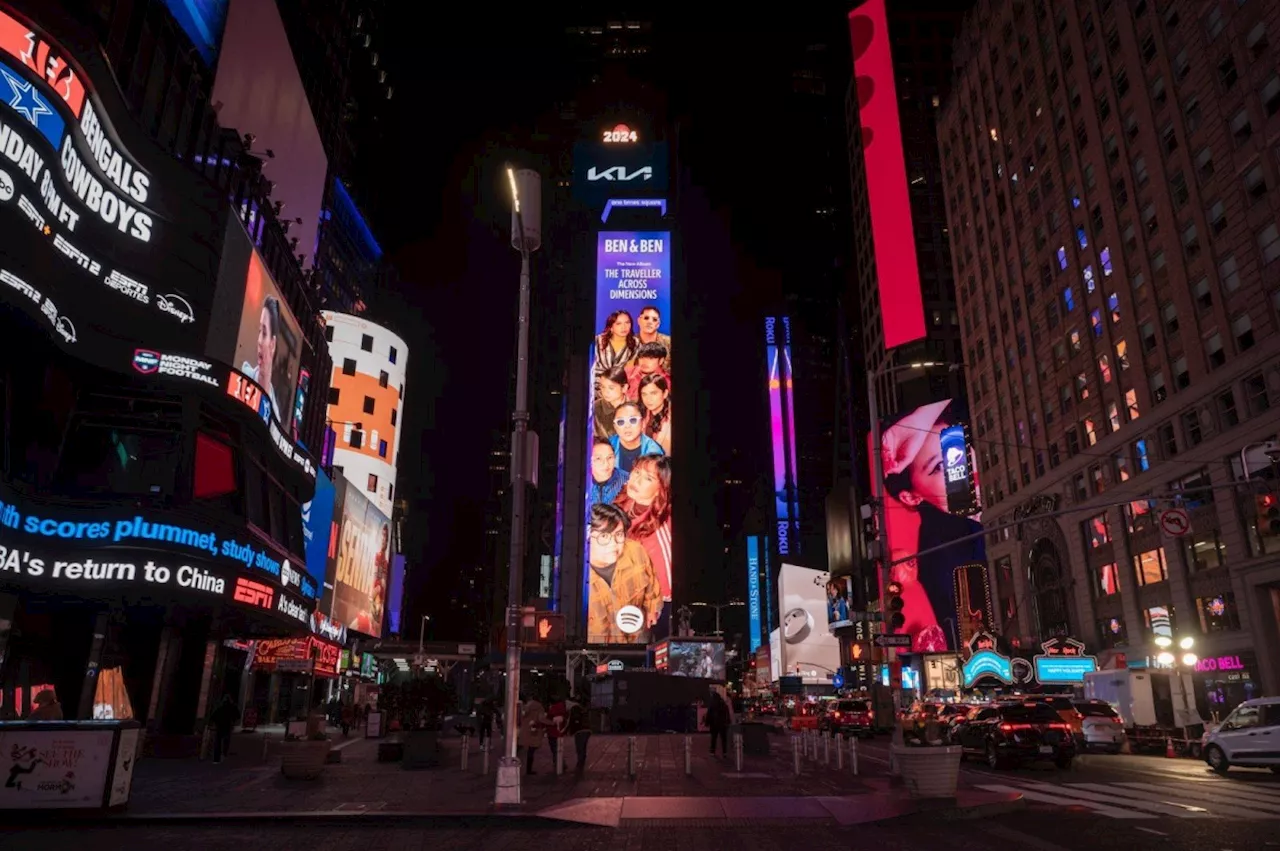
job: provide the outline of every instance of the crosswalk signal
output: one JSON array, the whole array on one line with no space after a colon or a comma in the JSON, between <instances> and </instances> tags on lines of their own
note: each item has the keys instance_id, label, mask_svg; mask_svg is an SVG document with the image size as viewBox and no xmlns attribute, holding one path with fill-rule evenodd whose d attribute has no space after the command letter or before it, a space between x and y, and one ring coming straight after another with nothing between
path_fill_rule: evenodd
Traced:
<instances>
[{"instance_id":1,"label":"crosswalk signal","mask_svg":"<svg viewBox=\"0 0 1280 851\"><path fill-rule=\"evenodd\" d=\"M905 617L903 613L904 603L901 596L903 589L901 583L895 581L887 584L885 588L885 611L884 616L887 633L895 633L905 625Z\"/></svg>"},{"instance_id":2,"label":"crosswalk signal","mask_svg":"<svg viewBox=\"0 0 1280 851\"><path fill-rule=\"evenodd\" d=\"M1255 496L1258 534L1262 537L1280 536L1280 496L1273 492L1262 494Z\"/></svg>"}]
</instances>

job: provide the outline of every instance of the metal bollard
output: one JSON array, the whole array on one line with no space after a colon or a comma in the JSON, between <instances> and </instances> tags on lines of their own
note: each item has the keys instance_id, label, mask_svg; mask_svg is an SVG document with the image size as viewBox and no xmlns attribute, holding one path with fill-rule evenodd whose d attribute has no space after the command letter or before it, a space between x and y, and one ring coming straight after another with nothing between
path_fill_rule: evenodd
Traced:
<instances>
[{"instance_id":1,"label":"metal bollard","mask_svg":"<svg viewBox=\"0 0 1280 851\"><path fill-rule=\"evenodd\" d=\"M489 768L490 749L488 740L481 745L482 763L482 773L487 775Z\"/></svg>"},{"instance_id":2,"label":"metal bollard","mask_svg":"<svg viewBox=\"0 0 1280 851\"><path fill-rule=\"evenodd\" d=\"M691 759L692 745L692 741L691 737L686 735L684 738L684 770L686 776L692 776L692 764Z\"/></svg>"},{"instance_id":3,"label":"metal bollard","mask_svg":"<svg viewBox=\"0 0 1280 851\"><path fill-rule=\"evenodd\" d=\"M555 774L560 777L564 772L564 751L567 743L567 739L561 738L557 743L555 758Z\"/></svg>"},{"instance_id":4,"label":"metal bollard","mask_svg":"<svg viewBox=\"0 0 1280 851\"><path fill-rule=\"evenodd\" d=\"M843 741L837 738L837 743L835 748L836 758L836 766L837 770L843 770L843 753L844 755Z\"/></svg>"},{"instance_id":5,"label":"metal bollard","mask_svg":"<svg viewBox=\"0 0 1280 851\"><path fill-rule=\"evenodd\" d=\"M741 733L734 734L734 749L736 772L742 773L743 749L743 737Z\"/></svg>"},{"instance_id":6,"label":"metal bollard","mask_svg":"<svg viewBox=\"0 0 1280 851\"><path fill-rule=\"evenodd\" d=\"M469 735L465 733L462 735L461 758L461 770L466 771L468 767L469 751Z\"/></svg>"},{"instance_id":7,"label":"metal bollard","mask_svg":"<svg viewBox=\"0 0 1280 851\"><path fill-rule=\"evenodd\" d=\"M796 776L801 775L801 754L802 738L799 736L792 737L793 753L793 769Z\"/></svg>"},{"instance_id":8,"label":"metal bollard","mask_svg":"<svg viewBox=\"0 0 1280 851\"><path fill-rule=\"evenodd\" d=\"M628 741L627 766L628 778L634 779L636 775L635 756L636 737L629 737Z\"/></svg>"},{"instance_id":9,"label":"metal bollard","mask_svg":"<svg viewBox=\"0 0 1280 851\"><path fill-rule=\"evenodd\" d=\"M823 760L825 765L829 766L831 761L830 757L831 733L828 731L823 734Z\"/></svg>"},{"instance_id":10,"label":"metal bollard","mask_svg":"<svg viewBox=\"0 0 1280 851\"><path fill-rule=\"evenodd\" d=\"M850 737L850 758L852 771L855 776L859 774L858 763L858 758L857 737Z\"/></svg>"}]
</instances>

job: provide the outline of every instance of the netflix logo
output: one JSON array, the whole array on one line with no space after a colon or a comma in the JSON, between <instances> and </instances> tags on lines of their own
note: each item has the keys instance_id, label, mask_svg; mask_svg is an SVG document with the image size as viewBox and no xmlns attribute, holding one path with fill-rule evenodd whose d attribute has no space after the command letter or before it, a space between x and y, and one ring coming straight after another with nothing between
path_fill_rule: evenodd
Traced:
<instances>
[{"instance_id":1,"label":"netflix logo","mask_svg":"<svg viewBox=\"0 0 1280 851\"><path fill-rule=\"evenodd\" d=\"M272 588L264 584L241 577L236 582L233 592L233 600L244 604L269 610L273 609L274 593Z\"/></svg>"}]
</instances>

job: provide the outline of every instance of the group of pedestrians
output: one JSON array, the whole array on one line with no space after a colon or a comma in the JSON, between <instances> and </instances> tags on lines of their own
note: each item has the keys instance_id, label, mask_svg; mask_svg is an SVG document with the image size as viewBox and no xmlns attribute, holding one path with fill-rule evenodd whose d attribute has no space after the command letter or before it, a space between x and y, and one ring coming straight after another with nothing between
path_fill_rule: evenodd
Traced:
<instances>
[{"instance_id":1,"label":"group of pedestrians","mask_svg":"<svg viewBox=\"0 0 1280 851\"><path fill-rule=\"evenodd\" d=\"M581 774L585 769L591 732L588 723L587 702L581 697L567 697L546 707L535 697L526 694L519 705L517 744L525 753L526 774L535 775L534 763L536 754L544 742L548 743L553 770L557 763L562 739L573 738L576 761L575 771Z\"/></svg>"}]
</instances>

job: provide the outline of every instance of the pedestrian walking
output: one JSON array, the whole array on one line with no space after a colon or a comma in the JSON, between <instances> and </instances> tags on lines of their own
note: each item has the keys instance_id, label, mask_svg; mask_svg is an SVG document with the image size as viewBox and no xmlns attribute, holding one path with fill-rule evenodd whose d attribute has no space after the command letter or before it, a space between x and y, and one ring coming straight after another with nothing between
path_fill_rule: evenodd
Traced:
<instances>
[{"instance_id":1,"label":"pedestrian walking","mask_svg":"<svg viewBox=\"0 0 1280 851\"><path fill-rule=\"evenodd\" d=\"M731 720L731 710L723 697L717 691L712 690L709 695L709 700L706 715L706 722L710 732L711 739L710 752L715 756L717 739L721 742L723 755L728 756L728 730Z\"/></svg>"},{"instance_id":2,"label":"pedestrian walking","mask_svg":"<svg viewBox=\"0 0 1280 851\"><path fill-rule=\"evenodd\" d=\"M567 733L573 737L576 757L576 772L581 773L585 770L589 741L591 734L588 722L588 716L585 698L579 695L568 701L568 718Z\"/></svg>"},{"instance_id":3,"label":"pedestrian walking","mask_svg":"<svg viewBox=\"0 0 1280 851\"><path fill-rule=\"evenodd\" d=\"M543 705L530 695L520 706L519 729L517 736L517 744L525 749L527 775L534 775L533 763L536 752L541 746L546 736L546 715Z\"/></svg>"},{"instance_id":4,"label":"pedestrian walking","mask_svg":"<svg viewBox=\"0 0 1280 851\"><path fill-rule=\"evenodd\" d=\"M343 738L348 737L350 729L355 720L355 711L352 704L348 703L342 706L340 713L340 720Z\"/></svg>"},{"instance_id":5,"label":"pedestrian walking","mask_svg":"<svg viewBox=\"0 0 1280 851\"><path fill-rule=\"evenodd\" d=\"M213 763L221 763L224 755L229 756L231 736L233 727L240 717L240 710L229 694L224 694L222 700L214 710L210 713L209 722L213 729Z\"/></svg>"}]
</instances>

